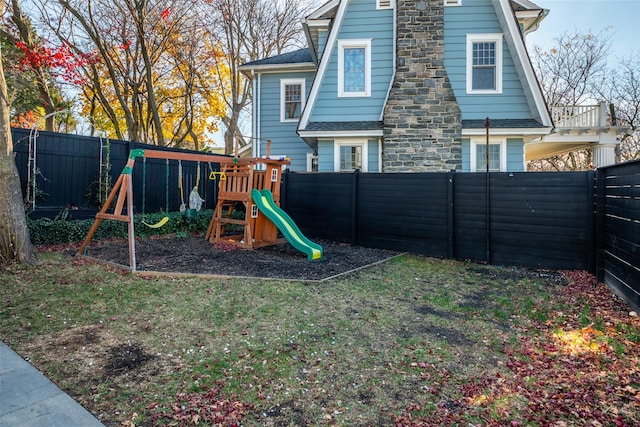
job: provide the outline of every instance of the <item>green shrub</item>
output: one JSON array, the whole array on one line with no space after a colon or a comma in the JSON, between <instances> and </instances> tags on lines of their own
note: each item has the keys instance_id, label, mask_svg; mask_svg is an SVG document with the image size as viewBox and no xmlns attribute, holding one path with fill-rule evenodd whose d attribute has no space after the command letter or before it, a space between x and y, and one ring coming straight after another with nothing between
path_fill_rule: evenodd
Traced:
<instances>
[{"instance_id":1,"label":"green shrub","mask_svg":"<svg viewBox=\"0 0 640 427\"><path fill-rule=\"evenodd\" d=\"M46 218L38 219L26 219L33 245L44 245L80 242L84 240L94 222L94 219L78 220L66 220L63 215L54 220ZM136 237L148 237L154 235L166 235L170 234L187 235L194 233L203 233L207 230L213 210L198 211L194 219L188 219L178 212L146 214L144 220L147 224L155 224L168 215L169 221L160 228L152 228L145 225L140 215L134 216L134 224ZM127 223L113 220L102 220L92 239L99 240L113 238L124 238L128 237Z\"/></svg>"}]
</instances>

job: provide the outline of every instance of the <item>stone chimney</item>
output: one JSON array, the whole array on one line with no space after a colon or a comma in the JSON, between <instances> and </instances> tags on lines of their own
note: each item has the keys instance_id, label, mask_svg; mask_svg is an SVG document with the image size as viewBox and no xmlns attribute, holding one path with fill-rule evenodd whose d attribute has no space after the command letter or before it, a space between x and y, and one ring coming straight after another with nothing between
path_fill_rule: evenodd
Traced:
<instances>
[{"instance_id":1,"label":"stone chimney","mask_svg":"<svg viewBox=\"0 0 640 427\"><path fill-rule=\"evenodd\" d=\"M397 16L396 74L384 113L383 172L432 172L458 170L462 168L461 141L461 113L444 66L444 0L396 0Z\"/></svg>"}]
</instances>

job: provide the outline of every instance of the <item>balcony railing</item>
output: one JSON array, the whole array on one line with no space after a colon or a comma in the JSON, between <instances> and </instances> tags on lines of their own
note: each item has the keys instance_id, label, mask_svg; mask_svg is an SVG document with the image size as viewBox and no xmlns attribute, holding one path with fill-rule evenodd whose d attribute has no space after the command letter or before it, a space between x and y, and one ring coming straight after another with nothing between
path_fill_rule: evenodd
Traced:
<instances>
[{"instance_id":1,"label":"balcony railing","mask_svg":"<svg viewBox=\"0 0 640 427\"><path fill-rule=\"evenodd\" d=\"M556 128L589 128L606 127L608 119L607 105L605 102L595 105L551 106L551 116Z\"/></svg>"}]
</instances>

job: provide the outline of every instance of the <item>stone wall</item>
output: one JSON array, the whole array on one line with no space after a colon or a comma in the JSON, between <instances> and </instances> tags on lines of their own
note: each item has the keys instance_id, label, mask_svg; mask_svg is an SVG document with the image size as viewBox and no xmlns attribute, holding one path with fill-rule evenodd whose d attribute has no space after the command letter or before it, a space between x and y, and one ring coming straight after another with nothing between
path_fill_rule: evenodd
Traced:
<instances>
[{"instance_id":1,"label":"stone wall","mask_svg":"<svg viewBox=\"0 0 640 427\"><path fill-rule=\"evenodd\" d=\"M383 172L424 172L461 170L461 113L444 66L444 8L442 0L397 0L397 45L396 74L384 114Z\"/></svg>"}]
</instances>

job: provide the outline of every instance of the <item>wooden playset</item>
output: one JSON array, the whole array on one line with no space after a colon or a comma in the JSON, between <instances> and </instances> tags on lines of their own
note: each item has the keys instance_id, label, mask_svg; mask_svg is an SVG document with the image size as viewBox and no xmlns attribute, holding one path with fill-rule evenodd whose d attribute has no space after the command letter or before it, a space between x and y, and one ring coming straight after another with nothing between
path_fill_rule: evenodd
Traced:
<instances>
[{"instance_id":1,"label":"wooden playset","mask_svg":"<svg viewBox=\"0 0 640 427\"><path fill-rule=\"evenodd\" d=\"M264 215L260 213L257 204L253 202L252 190L267 191L275 204L279 206L281 178L284 166L290 163L288 159L252 158L241 158L216 155L174 152L155 150L132 150L127 163L112 189L79 250L79 255L84 255L87 247L101 221L105 219L126 222L128 226L129 264L132 271L136 270L133 192L132 172L138 158L146 158L215 163L220 164L220 172L210 172L209 181L217 183L219 188L217 203L205 238L213 243L222 242L251 249L283 242L278 237L278 227ZM231 235L226 234L230 225L242 230L239 234ZM314 251L313 259L317 259L321 254L321 249ZM167 222L165 217L159 224ZM156 227L161 225L150 225Z\"/></svg>"}]
</instances>

